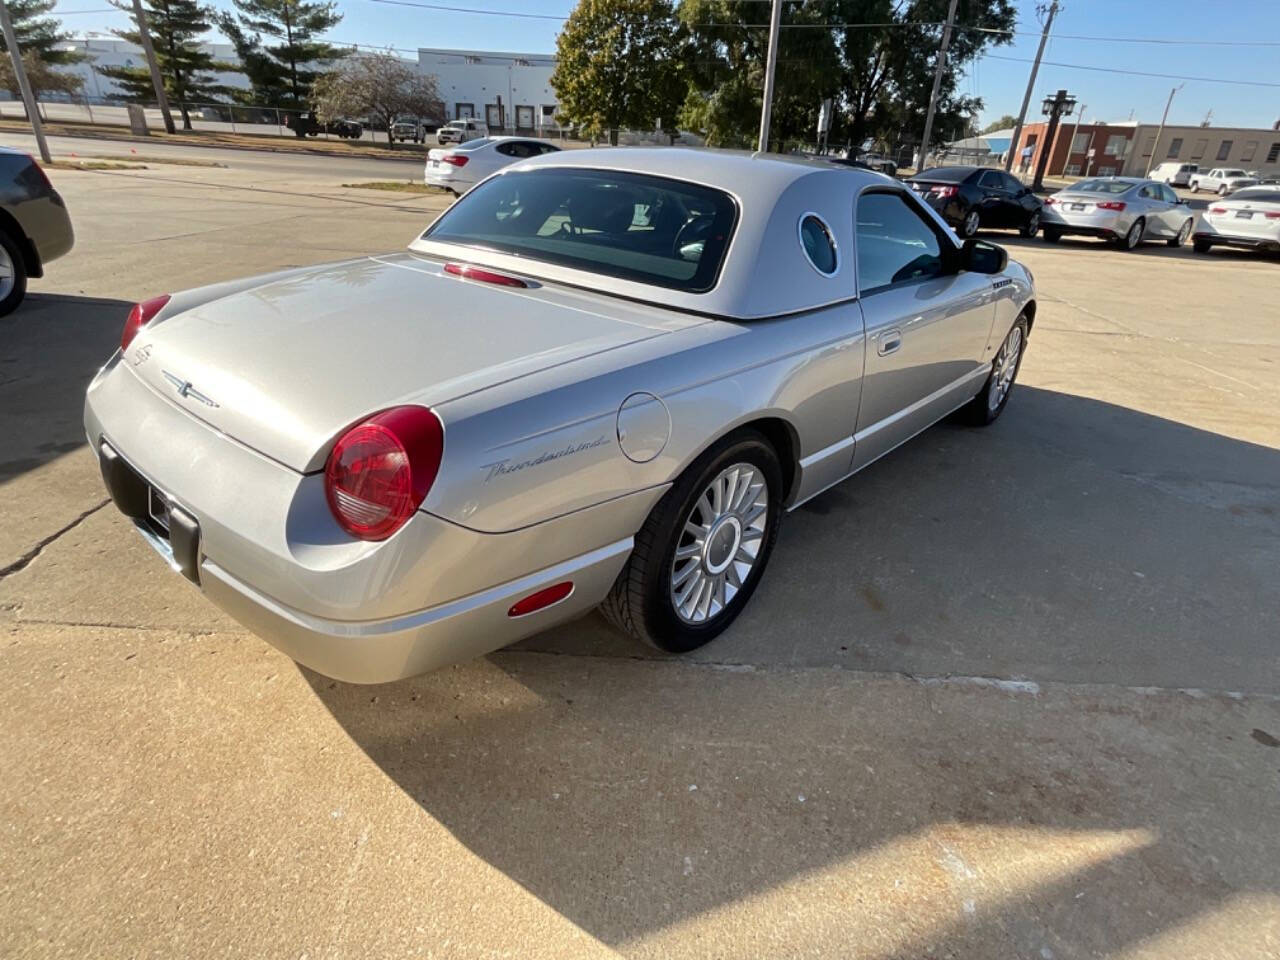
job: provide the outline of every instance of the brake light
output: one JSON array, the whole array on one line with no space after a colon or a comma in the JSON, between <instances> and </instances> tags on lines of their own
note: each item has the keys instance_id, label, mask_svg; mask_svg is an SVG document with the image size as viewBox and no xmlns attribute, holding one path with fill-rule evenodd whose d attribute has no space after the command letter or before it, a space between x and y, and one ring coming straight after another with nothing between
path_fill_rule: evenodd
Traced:
<instances>
[{"instance_id":1,"label":"brake light","mask_svg":"<svg viewBox=\"0 0 1280 960\"><path fill-rule=\"evenodd\" d=\"M445 264L444 269L446 273L466 279L512 287L528 288L529 284L521 279L487 270L468 264L460 264L451 262Z\"/></svg>"},{"instance_id":2,"label":"brake light","mask_svg":"<svg viewBox=\"0 0 1280 960\"><path fill-rule=\"evenodd\" d=\"M1101 201L1097 203L1097 207L1104 210L1123 211L1126 207L1126 203L1122 201Z\"/></svg>"},{"instance_id":3,"label":"brake light","mask_svg":"<svg viewBox=\"0 0 1280 960\"><path fill-rule=\"evenodd\" d=\"M464 155L452 154L448 154L441 158L442 161L459 168L465 166L470 158Z\"/></svg>"},{"instance_id":4,"label":"brake light","mask_svg":"<svg viewBox=\"0 0 1280 960\"><path fill-rule=\"evenodd\" d=\"M134 305L126 319L121 338L121 351L126 350L141 329L161 311L172 298L166 294L146 300Z\"/></svg>"},{"instance_id":5,"label":"brake light","mask_svg":"<svg viewBox=\"0 0 1280 960\"><path fill-rule=\"evenodd\" d=\"M1271 220L1280 219L1280 212L1265 212L1265 218Z\"/></svg>"},{"instance_id":6,"label":"brake light","mask_svg":"<svg viewBox=\"0 0 1280 960\"><path fill-rule=\"evenodd\" d=\"M1047 197L1044 201L1044 205L1053 205L1059 202L1057 199L1051 196L1052 197Z\"/></svg>"},{"instance_id":7,"label":"brake light","mask_svg":"<svg viewBox=\"0 0 1280 960\"><path fill-rule=\"evenodd\" d=\"M957 194L958 190L957 186L935 186L931 188L931 192L938 198L945 198L953 196Z\"/></svg>"},{"instance_id":8,"label":"brake light","mask_svg":"<svg viewBox=\"0 0 1280 960\"><path fill-rule=\"evenodd\" d=\"M1220 207L1214 207L1210 209L1210 213L1217 214L1224 214L1228 212L1226 208Z\"/></svg>"},{"instance_id":9,"label":"brake light","mask_svg":"<svg viewBox=\"0 0 1280 960\"><path fill-rule=\"evenodd\" d=\"M424 500L438 474L443 452L443 426L436 412L421 406L402 406L386 410L350 428L337 441L326 463L324 486L329 508L344 531L362 540L379 541L389 537L408 521Z\"/></svg>"}]
</instances>

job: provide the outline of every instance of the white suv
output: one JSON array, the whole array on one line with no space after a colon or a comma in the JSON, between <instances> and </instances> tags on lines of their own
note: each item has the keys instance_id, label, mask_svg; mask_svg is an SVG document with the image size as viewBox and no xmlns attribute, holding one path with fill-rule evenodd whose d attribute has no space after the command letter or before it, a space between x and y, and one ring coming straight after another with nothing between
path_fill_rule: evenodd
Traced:
<instances>
[{"instance_id":1,"label":"white suv","mask_svg":"<svg viewBox=\"0 0 1280 960\"><path fill-rule=\"evenodd\" d=\"M485 123L473 118L454 120L440 128L437 134L437 142L442 145L448 143L462 143L474 139L488 136L488 129Z\"/></svg>"}]
</instances>

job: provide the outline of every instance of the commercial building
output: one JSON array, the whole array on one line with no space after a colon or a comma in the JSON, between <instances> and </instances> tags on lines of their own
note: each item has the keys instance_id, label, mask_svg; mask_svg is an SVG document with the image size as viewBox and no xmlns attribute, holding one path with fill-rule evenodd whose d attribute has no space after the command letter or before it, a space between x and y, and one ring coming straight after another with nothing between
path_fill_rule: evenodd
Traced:
<instances>
[{"instance_id":1,"label":"commercial building","mask_svg":"<svg viewBox=\"0 0 1280 960\"><path fill-rule=\"evenodd\" d=\"M1159 125L1127 121L1113 124L1096 123L1076 125L1070 122L1060 124L1052 144L1045 143L1048 124L1043 122L1025 125L1016 149L1015 169L1021 172L1034 172L1044 151L1050 153L1045 172L1050 174L1143 176L1149 168L1163 162L1175 160L1199 164L1201 168L1228 166L1267 171L1280 170L1280 122L1273 128L1238 128L1168 125L1161 131Z\"/></svg>"},{"instance_id":2,"label":"commercial building","mask_svg":"<svg viewBox=\"0 0 1280 960\"><path fill-rule=\"evenodd\" d=\"M558 129L555 119L557 101L549 81L557 63L553 55L511 52L423 48L419 52L418 69L421 74L435 76L448 119L481 118L493 132L503 130L524 133Z\"/></svg>"},{"instance_id":3,"label":"commercial building","mask_svg":"<svg viewBox=\"0 0 1280 960\"><path fill-rule=\"evenodd\" d=\"M114 81L100 72L101 67L147 67L146 59L141 47L121 39L90 37L78 37L64 42L62 48L83 54L87 59L58 69L79 75L83 81L83 94L93 100L105 100L119 97L122 91ZM231 64L239 63L234 48L230 43L201 43L200 48L214 57L217 62ZM234 89L248 89L249 85L244 74L230 71L212 73L216 83Z\"/></svg>"}]
</instances>

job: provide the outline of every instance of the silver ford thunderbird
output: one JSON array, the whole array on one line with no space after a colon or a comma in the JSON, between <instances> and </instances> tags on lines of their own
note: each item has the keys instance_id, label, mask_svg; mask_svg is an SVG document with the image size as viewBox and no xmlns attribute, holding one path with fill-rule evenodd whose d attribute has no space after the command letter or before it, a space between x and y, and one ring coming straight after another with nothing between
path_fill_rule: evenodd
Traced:
<instances>
[{"instance_id":1,"label":"silver ford thunderbird","mask_svg":"<svg viewBox=\"0 0 1280 960\"><path fill-rule=\"evenodd\" d=\"M113 501L169 563L222 609L302 663L340 680L391 681L484 653L598 607L620 630L663 651L689 651L719 635L742 610L763 575L784 513L838 483L953 411L978 426L996 420L1008 400L1037 310L1031 274L989 243L959 241L945 223L904 186L878 173L787 159L669 148L566 151L511 165L474 188L401 253L290 271L162 296L139 303L126 319L121 346L88 387L85 426Z\"/></svg>"}]
</instances>

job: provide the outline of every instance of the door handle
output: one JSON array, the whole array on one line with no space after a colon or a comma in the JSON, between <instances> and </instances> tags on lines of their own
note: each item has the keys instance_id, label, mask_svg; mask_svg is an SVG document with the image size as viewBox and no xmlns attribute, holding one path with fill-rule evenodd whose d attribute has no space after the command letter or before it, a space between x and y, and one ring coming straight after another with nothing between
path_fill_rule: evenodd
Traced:
<instances>
[{"instance_id":1,"label":"door handle","mask_svg":"<svg viewBox=\"0 0 1280 960\"><path fill-rule=\"evenodd\" d=\"M898 330L894 329L886 332L880 335L877 349L880 356L885 356L897 351L902 346L902 333Z\"/></svg>"}]
</instances>

